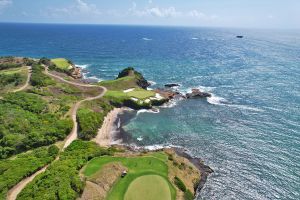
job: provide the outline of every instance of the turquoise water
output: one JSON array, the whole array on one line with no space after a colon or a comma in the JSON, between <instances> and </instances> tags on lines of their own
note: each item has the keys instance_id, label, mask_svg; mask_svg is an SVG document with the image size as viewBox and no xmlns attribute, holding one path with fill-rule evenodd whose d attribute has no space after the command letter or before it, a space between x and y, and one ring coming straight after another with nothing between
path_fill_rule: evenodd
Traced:
<instances>
[{"instance_id":1,"label":"turquoise water","mask_svg":"<svg viewBox=\"0 0 300 200\"><path fill-rule=\"evenodd\" d=\"M174 102L173 107L161 108L159 113L140 113L123 128L132 135L132 142L138 145L175 145L187 148L192 155L200 157L215 171L209 178L198 199L300 199L300 31L270 31L227 29L192 28L141 27L127 26L46 25L14 24L0 24L0 55L10 55L38 57L67 57L79 65L86 67L89 72L86 76L102 79L112 79L124 67L133 66L144 74L147 79L157 83L153 87L160 87L165 83L175 82L181 84L180 91L185 92L193 88L200 88L214 94L212 99L185 100ZM237 39L235 35L244 35L244 39ZM140 143L135 139L141 135L143 139Z\"/></svg>"}]
</instances>

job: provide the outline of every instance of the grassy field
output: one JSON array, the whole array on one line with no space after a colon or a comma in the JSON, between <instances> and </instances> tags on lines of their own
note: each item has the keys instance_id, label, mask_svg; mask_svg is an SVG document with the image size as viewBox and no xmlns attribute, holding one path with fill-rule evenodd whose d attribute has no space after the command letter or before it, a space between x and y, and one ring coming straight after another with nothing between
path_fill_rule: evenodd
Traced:
<instances>
[{"instance_id":1,"label":"grassy field","mask_svg":"<svg viewBox=\"0 0 300 200\"><path fill-rule=\"evenodd\" d=\"M0 95L2 95L8 92L10 92L25 84L27 78L28 72L28 71L27 67L21 67L19 68L13 68L4 70L0 70Z\"/></svg>"},{"instance_id":2,"label":"grassy field","mask_svg":"<svg viewBox=\"0 0 300 200\"><path fill-rule=\"evenodd\" d=\"M110 90L123 90L131 88L136 88L139 86L136 84L136 80L134 76L128 76L126 77L125 77L113 80L103 81L98 84L102 86L103 86Z\"/></svg>"},{"instance_id":3,"label":"grassy field","mask_svg":"<svg viewBox=\"0 0 300 200\"><path fill-rule=\"evenodd\" d=\"M149 98L151 97L155 97L155 92L147 90L137 88L127 93L122 92L124 91L109 90L105 95L107 97L115 98L120 99L127 99L132 98L130 97L136 98L140 100L144 100Z\"/></svg>"},{"instance_id":4,"label":"grassy field","mask_svg":"<svg viewBox=\"0 0 300 200\"><path fill-rule=\"evenodd\" d=\"M131 184L130 184L125 195L124 199L127 200L140 200L142 196L144 200L171 200L171 196L170 189L168 183L165 179L160 176L156 175L147 175L136 178Z\"/></svg>"},{"instance_id":5,"label":"grassy field","mask_svg":"<svg viewBox=\"0 0 300 200\"><path fill-rule=\"evenodd\" d=\"M71 68L71 66L68 60L64 58L54 58L56 59L51 59L51 63L52 62L59 68L63 70L67 70Z\"/></svg>"},{"instance_id":6,"label":"grassy field","mask_svg":"<svg viewBox=\"0 0 300 200\"><path fill-rule=\"evenodd\" d=\"M112 189L109 193L107 197L108 200L123 199L127 190L129 186L136 178L141 177L147 175L157 175L163 179L168 184L171 195L171 199L176 199L176 191L168 179L168 167L166 163L163 159L166 159L161 155L154 156L156 157L150 156L145 156L125 158L123 157L106 157L96 158L90 161L85 168L83 172L85 176L89 177L96 173L99 169L100 171L104 165L112 162L119 163L128 168L128 174L124 178L120 178Z\"/></svg>"}]
</instances>

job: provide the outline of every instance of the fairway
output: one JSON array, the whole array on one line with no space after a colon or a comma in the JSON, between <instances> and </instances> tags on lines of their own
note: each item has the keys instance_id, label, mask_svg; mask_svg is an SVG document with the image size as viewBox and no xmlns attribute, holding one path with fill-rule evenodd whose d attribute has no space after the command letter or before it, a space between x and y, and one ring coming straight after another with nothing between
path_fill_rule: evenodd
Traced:
<instances>
[{"instance_id":1,"label":"fairway","mask_svg":"<svg viewBox=\"0 0 300 200\"><path fill-rule=\"evenodd\" d=\"M163 154L156 153L152 156L144 156L125 158L127 157L117 157L105 156L97 158L92 159L86 166L83 172L86 177L88 178L103 168L103 166L109 163L119 163L124 166L128 168L128 174L123 178L119 179L119 181L115 183L114 187L110 190L106 199L109 200L124 199L126 192L130 185L141 177L153 176L155 177L157 176L165 181L159 181L167 186L170 194L170 199L176 199L176 191L168 179L168 167L166 163L166 156ZM156 185L157 183L153 184Z\"/></svg>"},{"instance_id":2,"label":"fairway","mask_svg":"<svg viewBox=\"0 0 300 200\"><path fill-rule=\"evenodd\" d=\"M148 200L171 200L171 194L169 186L166 180L160 176L158 175L146 175L137 178L132 182L131 183L128 188L125 195L125 200L141 200L139 199Z\"/></svg>"},{"instance_id":3,"label":"fairway","mask_svg":"<svg viewBox=\"0 0 300 200\"><path fill-rule=\"evenodd\" d=\"M63 58L54 58L56 59L51 59L52 62L59 68L64 70L68 70L68 69L72 68L72 67L68 61L69 60L67 60Z\"/></svg>"}]
</instances>

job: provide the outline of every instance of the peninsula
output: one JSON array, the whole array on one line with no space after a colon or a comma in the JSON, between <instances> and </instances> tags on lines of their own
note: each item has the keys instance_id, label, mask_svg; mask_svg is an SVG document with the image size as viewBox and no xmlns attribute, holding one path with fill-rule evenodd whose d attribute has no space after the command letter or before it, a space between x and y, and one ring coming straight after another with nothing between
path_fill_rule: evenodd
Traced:
<instances>
[{"instance_id":1,"label":"peninsula","mask_svg":"<svg viewBox=\"0 0 300 200\"><path fill-rule=\"evenodd\" d=\"M116 79L97 83L88 83L82 79L82 72L72 61L62 58L49 59L45 58L38 59L19 57L0 57L0 187L0 199L16 200L43 199L80 199L84 200L97 199L114 199L137 200L141 198L151 200L173 200L177 199L190 200L199 192L207 177L212 171L209 167L203 164L200 159L191 157L181 149L168 148L152 151L141 148L137 149L121 144L113 145L114 137L112 133L112 127L119 114L124 108L139 109L151 109L155 106L159 106L167 102L178 93L158 89L154 90L147 90L149 84L142 74L130 67L121 71ZM194 96L204 96L198 90Z\"/></svg>"}]
</instances>

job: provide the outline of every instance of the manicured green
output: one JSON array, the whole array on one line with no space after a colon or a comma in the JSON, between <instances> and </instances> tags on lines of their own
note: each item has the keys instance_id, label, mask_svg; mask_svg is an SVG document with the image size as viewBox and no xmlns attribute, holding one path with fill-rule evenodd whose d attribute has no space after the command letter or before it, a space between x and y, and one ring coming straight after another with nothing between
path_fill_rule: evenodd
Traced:
<instances>
[{"instance_id":1,"label":"manicured green","mask_svg":"<svg viewBox=\"0 0 300 200\"><path fill-rule=\"evenodd\" d=\"M111 151L106 149L100 148L96 143L76 140L60 154L60 159L52 163L47 170L43 173L39 175L31 182L26 186L18 196L17 200L50 200L57 199L70 200L74 200L78 198L84 187L84 182L80 179L79 174L79 170L92 158L97 156L106 155L110 155Z\"/></svg>"},{"instance_id":2,"label":"manicured green","mask_svg":"<svg viewBox=\"0 0 300 200\"><path fill-rule=\"evenodd\" d=\"M170 189L168 183L165 179L160 176L156 175L144 175L146 176L141 176L137 178L132 182L130 184L125 194L124 200L141 200L139 199L148 200L171 200L171 196Z\"/></svg>"},{"instance_id":3,"label":"manicured green","mask_svg":"<svg viewBox=\"0 0 300 200\"><path fill-rule=\"evenodd\" d=\"M39 148L32 151L26 153L20 154L13 159L0 160L0 199L5 199L6 196L9 189L11 188L23 179L28 176L32 174L44 166L52 161L56 156L58 152L58 148L53 145L48 148L46 147Z\"/></svg>"},{"instance_id":4,"label":"manicured green","mask_svg":"<svg viewBox=\"0 0 300 200\"><path fill-rule=\"evenodd\" d=\"M72 68L71 65L71 64L67 59L63 58L54 58L56 59L51 59L52 64L53 63L59 68L63 70L68 70Z\"/></svg>"},{"instance_id":5,"label":"manicured green","mask_svg":"<svg viewBox=\"0 0 300 200\"><path fill-rule=\"evenodd\" d=\"M155 92L150 90L138 89L134 89L134 90L127 93L126 93L128 96L143 100L147 99L151 97L155 97Z\"/></svg>"},{"instance_id":6,"label":"manicured green","mask_svg":"<svg viewBox=\"0 0 300 200\"><path fill-rule=\"evenodd\" d=\"M148 175L158 175L164 178L167 182L170 188L172 199L175 199L176 195L176 191L168 179L168 168L167 164L163 160L150 156L141 156L137 157L106 157L96 158L91 160L85 168L84 173L88 177L94 174L99 170L106 164L113 162L119 162L123 165L128 168L128 174L123 178L118 181L114 186L108 195L108 200L123 199L128 187L132 181L141 176Z\"/></svg>"}]
</instances>

